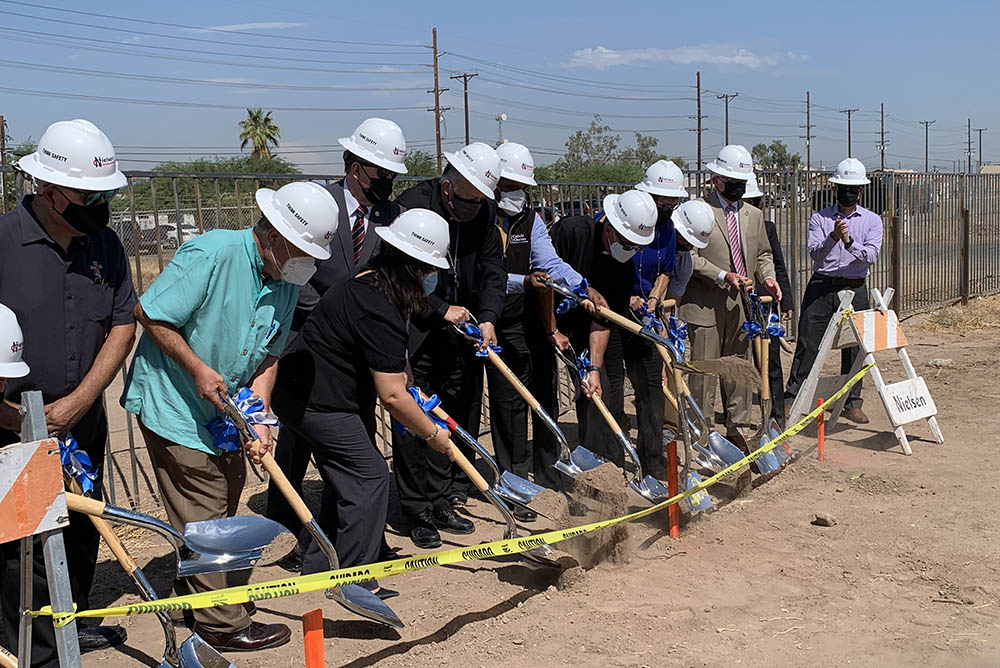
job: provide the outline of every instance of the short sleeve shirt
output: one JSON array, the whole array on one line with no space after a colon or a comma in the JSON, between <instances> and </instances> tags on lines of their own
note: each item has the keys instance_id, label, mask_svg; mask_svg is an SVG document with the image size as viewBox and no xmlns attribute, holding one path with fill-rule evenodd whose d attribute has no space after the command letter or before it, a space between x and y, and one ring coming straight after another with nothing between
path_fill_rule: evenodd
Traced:
<instances>
[{"instance_id":1,"label":"short sleeve shirt","mask_svg":"<svg viewBox=\"0 0 1000 668\"><path fill-rule=\"evenodd\" d=\"M304 325L299 335L279 363L278 378L273 394L272 406L283 422L297 423L305 410L370 414L374 411L376 395L372 371L396 374L405 370L408 338L407 324L399 310L376 285L374 273L368 273L349 280L325 294Z\"/></svg>"},{"instance_id":2,"label":"short sleeve shirt","mask_svg":"<svg viewBox=\"0 0 1000 668\"><path fill-rule=\"evenodd\" d=\"M667 290L667 296L679 299L684 295L693 273L693 261L691 251L677 251L675 264Z\"/></svg>"},{"instance_id":3,"label":"short sleeve shirt","mask_svg":"<svg viewBox=\"0 0 1000 668\"><path fill-rule=\"evenodd\" d=\"M247 384L267 356L281 354L287 338L299 286L262 276L263 264L252 231L215 230L201 235L181 246L169 264L139 300L149 319L166 322L176 327L192 350L203 362L222 376L230 393ZM147 333L140 340L126 383L122 404L127 411L139 415L144 425L165 439L209 454L219 454L207 425L218 415L214 405L198 397L192 377L159 347Z\"/></svg>"},{"instance_id":4,"label":"short sleeve shirt","mask_svg":"<svg viewBox=\"0 0 1000 668\"><path fill-rule=\"evenodd\" d=\"M0 301L15 312L24 335L23 358L31 370L28 376L9 380L4 395L11 400L20 403L22 391L40 390L46 403L66 396L76 389L91 368L112 327L134 323L133 310L136 300L127 256L117 235L107 227L96 234L73 238L65 252L48 234L35 217L30 206L35 196L27 196L15 210L0 216ZM102 401L97 401L73 429L73 435L86 447L91 439L103 433L104 415ZM0 442L11 442L10 433L0 434Z\"/></svg>"}]
</instances>

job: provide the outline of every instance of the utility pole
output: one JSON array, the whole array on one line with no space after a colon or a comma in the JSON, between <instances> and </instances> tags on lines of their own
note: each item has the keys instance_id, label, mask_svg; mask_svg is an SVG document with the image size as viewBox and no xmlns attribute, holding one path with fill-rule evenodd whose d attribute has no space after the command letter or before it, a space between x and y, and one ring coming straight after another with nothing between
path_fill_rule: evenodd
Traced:
<instances>
[{"instance_id":1,"label":"utility pole","mask_svg":"<svg viewBox=\"0 0 1000 668\"><path fill-rule=\"evenodd\" d=\"M462 73L464 74L452 75L449 79L461 79L463 82L464 104L465 122L465 145L471 144L470 137L469 108L468 85L469 79L478 76L478 73Z\"/></svg>"},{"instance_id":2,"label":"utility pole","mask_svg":"<svg viewBox=\"0 0 1000 668\"><path fill-rule=\"evenodd\" d=\"M972 133L971 122L971 117L967 121L967 145L966 149L967 163L967 173L972 175L971 164L971 158L973 153L972 148L971 131Z\"/></svg>"},{"instance_id":3,"label":"utility pole","mask_svg":"<svg viewBox=\"0 0 1000 668\"><path fill-rule=\"evenodd\" d=\"M434 88L426 92L434 94L434 108L427 111L434 111L435 121L436 145L436 159L437 171L440 173L442 169L442 162L443 156L442 152L441 131L441 113L449 109L440 107L440 94L450 89L445 88L443 89L439 87L439 79L437 37L437 32L435 27L432 31L433 73Z\"/></svg>"},{"instance_id":4,"label":"utility pole","mask_svg":"<svg viewBox=\"0 0 1000 668\"><path fill-rule=\"evenodd\" d=\"M979 171L982 172L983 161L982 138L982 133L988 130L988 128L975 128L972 130L978 133L979 159ZM2 116L0 116L0 125L2 125Z\"/></svg>"},{"instance_id":5,"label":"utility pole","mask_svg":"<svg viewBox=\"0 0 1000 668\"><path fill-rule=\"evenodd\" d=\"M0 167L7 167L6 142L6 124L4 116L0 114ZM0 170L0 212L6 212L7 182L7 176L6 171Z\"/></svg>"},{"instance_id":6,"label":"utility pole","mask_svg":"<svg viewBox=\"0 0 1000 668\"><path fill-rule=\"evenodd\" d=\"M729 103L731 99L738 97L739 92L731 94L722 94L717 96L717 99L724 100L725 104L725 145L729 145Z\"/></svg>"},{"instance_id":7,"label":"utility pole","mask_svg":"<svg viewBox=\"0 0 1000 668\"><path fill-rule=\"evenodd\" d=\"M810 100L810 92L806 91L806 124L798 127L805 129L806 134L799 137L805 139L806 159L806 168L807 172L811 170L811 130L812 126L810 118L811 109Z\"/></svg>"},{"instance_id":8,"label":"utility pole","mask_svg":"<svg viewBox=\"0 0 1000 668\"><path fill-rule=\"evenodd\" d=\"M884 171L885 169L885 150L886 146L885 137L884 114L884 103L880 103L880 141L878 147L880 154L880 169Z\"/></svg>"},{"instance_id":9,"label":"utility pole","mask_svg":"<svg viewBox=\"0 0 1000 668\"><path fill-rule=\"evenodd\" d=\"M852 157L851 142L851 120L852 114L860 110L856 108L850 109L845 109L839 110L839 113L843 113L847 114L847 139L848 157Z\"/></svg>"},{"instance_id":10,"label":"utility pole","mask_svg":"<svg viewBox=\"0 0 1000 668\"><path fill-rule=\"evenodd\" d=\"M696 174L698 189L700 190L702 175L702 121L703 117L701 111L701 89L700 70L696 74L696 107L697 111L696 120L696 129L691 130L697 132L697 170Z\"/></svg>"},{"instance_id":11,"label":"utility pole","mask_svg":"<svg viewBox=\"0 0 1000 668\"><path fill-rule=\"evenodd\" d=\"M928 159L929 133L929 126L936 122L934 119L929 121L919 121L920 124L924 125L925 129L925 172L928 171L929 160Z\"/></svg>"}]
</instances>

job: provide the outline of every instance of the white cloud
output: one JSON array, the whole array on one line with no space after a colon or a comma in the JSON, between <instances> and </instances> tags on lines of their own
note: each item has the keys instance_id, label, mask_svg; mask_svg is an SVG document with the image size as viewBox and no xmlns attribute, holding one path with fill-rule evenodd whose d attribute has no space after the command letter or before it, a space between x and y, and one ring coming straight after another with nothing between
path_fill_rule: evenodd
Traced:
<instances>
[{"instance_id":1,"label":"white cloud","mask_svg":"<svg viewBox=\"0 0 1000 668\"><path fill-rule=\"evenodd\" d=\"M305 26L305 23L295 22L254 22L250 23L234 24L229 25L209 26L200 30L225 31L267 30L278 30L296 28Z\"/></svg>"},{"instance_id":2,"label":"white cloud","mask_svg":"<svg viewBox=\"0 0 1000 668\"><path fill-rule=\"evenodd\" d=\"M656 48L628 49L621 50L611 49L601 46L584 48L574 51L569 61L563 64L566 67L577 67L604 70L610 67L625 65L659 63L670 63L686 65L705 64L734 68L759 69L776 65L783 60L801 59L805 57L789 53L781 54L759 54L743 48L719 44L708 44L695 46L686 46L669 49Z\"/></svg>"}]
</instances>

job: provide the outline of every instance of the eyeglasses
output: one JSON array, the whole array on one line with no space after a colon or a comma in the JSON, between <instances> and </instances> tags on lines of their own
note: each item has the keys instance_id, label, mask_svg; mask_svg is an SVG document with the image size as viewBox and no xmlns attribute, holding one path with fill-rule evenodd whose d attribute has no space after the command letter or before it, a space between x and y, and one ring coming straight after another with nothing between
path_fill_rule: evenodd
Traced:
<instances>
[{"instance_id":1,"label":"eyeglasses","mask_svg":"<svg viewBox=\"0 0 1000 668\"><path fill-rule=\"evenodd\" d=\"M59 186L64 189L76 193L83 201L83 205L88 207L94 205L102 200L109 203L117 193L119 189L114 189L102 191L88 191L70 188L63 186Z\"/></svg>"}]
</instances>

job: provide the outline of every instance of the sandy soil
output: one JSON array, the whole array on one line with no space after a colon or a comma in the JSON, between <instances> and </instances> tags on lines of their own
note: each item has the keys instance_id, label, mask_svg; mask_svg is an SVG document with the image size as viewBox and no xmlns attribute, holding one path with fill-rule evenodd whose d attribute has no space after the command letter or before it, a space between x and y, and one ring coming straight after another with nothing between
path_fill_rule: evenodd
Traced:
<instances>
[{"instance_id":1,"label":"sandy soil","mask_svg":"<svg viewBox=\"0 0 1000 668\"><path fill-rule=\"evenodd\" d=\"M350 616L318 594L270 601L260 606L259 621L289 623L294 640L282 648L228 657L242 668L303 665L300 614L323 607L327 666L391 668L422 665L462 668L499 665L600 667L709 666L997 666L1000 662L1000 521L994 511L1000 466L995 436L999 395L994 359L1000 340L1000 298L904 321L911 357L934 395L946 444L936 446L923 422L909 426L914 456L903 456L870 383L863 390L871 425L840 426L828 432L825 462L816 462L814 437L807 432L792 441L801 458L747 495L690 522L675 542L666 533L666 512L628 527L629 551L586 571L575 569L562 574L516 561L472 562L420 572L384 581L403 595L390 603L408 626L398 633ZM84 665L157 665L163 641L154 616L123 619L131 637L124 648L85 656ZM161 591L168 590L173 567L162 546L130 531L126 540ZM106 559L100 566L94 605L136 600L118 565ZM503 528L489 505L473 500L465 512L478 521L474 536L445 537L447 547L500 538ZM893 353L878 355L887 381L903 378ZM276 566L263 566L252 574L255 582L284 576ZM833 514L838 523L830 528L810 524L817 512ZM389 534L389 541L407 553L419 553L404 536ZM257 511L263 502L258 489L249 498L249 507ZM629 492L629 508L643 507L643 499ZM526 528L540 530L550 525L542 519Z\"/></svg>"}]
</instances>

